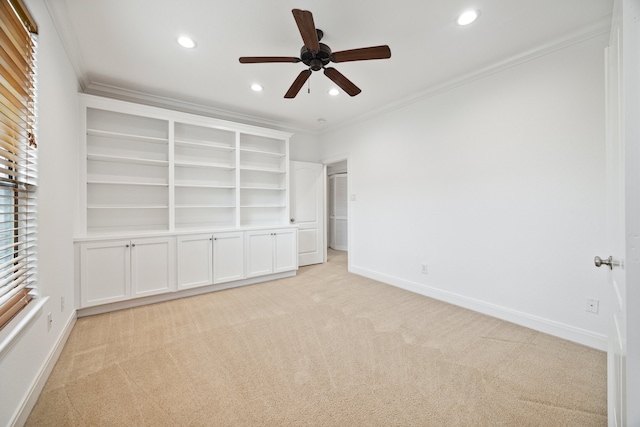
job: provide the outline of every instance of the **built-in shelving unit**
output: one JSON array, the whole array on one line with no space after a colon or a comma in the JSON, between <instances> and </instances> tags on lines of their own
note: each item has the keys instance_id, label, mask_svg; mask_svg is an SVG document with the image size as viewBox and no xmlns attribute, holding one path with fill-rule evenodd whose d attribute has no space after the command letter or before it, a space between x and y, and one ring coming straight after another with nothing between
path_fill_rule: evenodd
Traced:
<instances>
[{"instance_id":1,"label":"built-in shelving unit","mask_svg":"<svg viewBox=\"0 0 640 427\"><path fill-rule=\"evenodd\" d=\"M175 176L174 190L175 194L175 229L234 227L236 223L236 132L175 122L174 158Z\"/></svg>"},{"instance_id":2,"label":"built-in shelving unit","mask_svg":"<svg viewBox=\"0 0 640 427\"><path fill-rule=\"evenodd\" d=\"M83 158L81 201L82 234L87 236L114 235L136 232L176 232L288 225L289 207L288 134L283 132L81 94L85 142L81 150Z\"/></svg>"},{"instance_id":3,"label":"built-in shelving unit","mask_svg":"<svg viewBox=\"0 0 640 427\"><path fill-rule=\"evenodd\" d=\"M286 141L253 135L241 134L239 143L240 157L240 224L249 226L257 224L274 225L286 223L288 204L287 182L288 172L288 157Z\"/></svg>"},{"instance_id":4,"label":"built-in shelving unit","mask_svg":"<svg viewBox=\"0 0 640 427\"><path fill-rule=\"evenodd\" d=\"M86 209L87 229L97 233L115 230L127 231L138 230L169 230L169 133L168 122L164 120L90 108L86 114Z\"/></svg>"}]
</instances>

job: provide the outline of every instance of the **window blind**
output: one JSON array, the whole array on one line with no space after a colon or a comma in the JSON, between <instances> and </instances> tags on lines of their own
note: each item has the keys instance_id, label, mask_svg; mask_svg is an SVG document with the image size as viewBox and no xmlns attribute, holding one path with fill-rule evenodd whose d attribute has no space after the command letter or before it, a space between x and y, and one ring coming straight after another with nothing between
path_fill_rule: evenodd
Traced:
<instances>
[{"instance_id":1,"label":"window blind","mask_svg":"<svg viewBox=\"0 0 640 427\"><path fill-rule=\"evenodd\" d=\"M20 0L0 0L0 229L0 330L35 296L36 273L36 245L37 241L36 226L37 155L36 132L36 82L35 63L37 26Z\"/></svg>"}]
</instances>

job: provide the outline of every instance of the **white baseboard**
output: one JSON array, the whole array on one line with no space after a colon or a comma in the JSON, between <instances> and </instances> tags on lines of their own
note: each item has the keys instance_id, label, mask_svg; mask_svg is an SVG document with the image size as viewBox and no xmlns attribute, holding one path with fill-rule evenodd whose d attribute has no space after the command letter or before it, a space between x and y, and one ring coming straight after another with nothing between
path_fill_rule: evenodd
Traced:
<instances>
[{"instance_id":1,"label":"white baseboard","mask_svg":"<svg viewBox=\"0 0 640 427\"><path fill-rule=\"evenodd\" d=\"M608 343L606 335L596 333L552 320L489 303L483 301L402 279L357 266L351 265L349 271L353 273L416 293L481 313L503 320L574 342L606 352Z\"/></svg>"},{"instance_id":2,"label":"white baseboard","mask_svg":"<svg viewBox=\"0 0 640 427\"><path fill-rule=\"evenodd\" d=\"M42 366L22 404L13 421L9 426L23 426L36 403L64 347L75 324L77 318L75 310L71 315L58 340L52 349L46 361Z\"/></svg>"}]
</instances>

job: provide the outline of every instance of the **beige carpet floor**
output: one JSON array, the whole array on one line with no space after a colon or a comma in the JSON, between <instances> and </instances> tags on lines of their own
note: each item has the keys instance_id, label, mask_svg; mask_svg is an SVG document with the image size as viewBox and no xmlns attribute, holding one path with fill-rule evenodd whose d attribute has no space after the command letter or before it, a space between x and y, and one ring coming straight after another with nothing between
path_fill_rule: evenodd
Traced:
<instances>
[{"instance_id":1,"label":"beige carpet floor","mask_svg":"<svg viewBox=\"0 0 640 427\"><path fill-rule=\"evenodd\" d=\"M30 426L581 426L606 426L606 354L602 352L357 276L346 272L346 253L331 251L328 264L301 268L297 277L79 319L26 425Z\"/></svg>"}]
</instances>

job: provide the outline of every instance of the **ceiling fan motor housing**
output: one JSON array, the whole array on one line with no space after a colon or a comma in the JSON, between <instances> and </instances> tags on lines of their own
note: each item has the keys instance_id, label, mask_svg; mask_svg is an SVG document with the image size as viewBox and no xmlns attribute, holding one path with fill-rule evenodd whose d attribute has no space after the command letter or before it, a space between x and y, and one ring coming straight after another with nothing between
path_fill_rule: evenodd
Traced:
<instances>
[{"instance_id":1,"label":"ceiling fan motor housing","mask_svg":"<svg viewBox=\"0 0 640 427\"><path fill-rule=\"evenodd\" d=\"M329 46L323 43L319 43L319 51L315 52L311 51L304 46L300 49L300 58L303 63L308 66L311 70L316 71L320 70L330 62L332 52Z\"/></svg>"}]
</instances>

